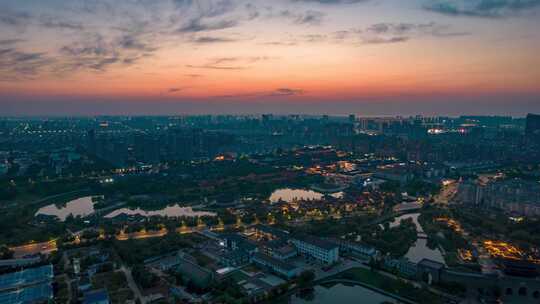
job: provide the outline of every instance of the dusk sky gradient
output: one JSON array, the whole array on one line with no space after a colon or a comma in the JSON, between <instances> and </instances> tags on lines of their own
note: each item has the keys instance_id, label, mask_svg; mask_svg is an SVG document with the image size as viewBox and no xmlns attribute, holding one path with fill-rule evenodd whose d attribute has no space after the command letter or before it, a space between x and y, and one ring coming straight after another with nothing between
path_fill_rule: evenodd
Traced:
<instances>
[{"instance_id":1,"label":"dusk sky gradient","mask_svg":"<svg viewBox=\"0 0 540 304\"><path fill-rule=\"evenodd\" d=\"M245 113L283 113L383 115L413 115L502 114L520 116L530 112L540 112L540 0L165 0L0 0L0 115L196 114Z\"/></svg>"}]
</instances>

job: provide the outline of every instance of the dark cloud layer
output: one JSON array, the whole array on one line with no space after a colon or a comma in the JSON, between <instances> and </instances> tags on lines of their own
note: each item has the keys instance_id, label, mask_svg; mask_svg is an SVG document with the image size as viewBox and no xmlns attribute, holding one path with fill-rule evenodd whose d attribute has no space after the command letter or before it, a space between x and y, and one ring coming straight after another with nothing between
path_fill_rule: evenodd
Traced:
<instances>
[{"instance_id":1,"label":"dark cloud layer","mask_svg":"<svg viewBox=\"0 0 540 304\"><path fill-rule=\"evenodd\" d=\"M500 17L535 8L540 7L540 0L459 0L433 0L424 4L424 8L430 11L452 16L492 17Z\"/></svg>"},{"instance_id":2,"label":"dark cloud layer","mask_svg":"<svg viewBox=\"0 0 540 304\"><path fill-rule=\"evenodd\" d=\"M369 0L291 0L294 2L302 2L311 3L330 4L352 4L357 3L371 1Z\"/></svg>"}]
</instances>

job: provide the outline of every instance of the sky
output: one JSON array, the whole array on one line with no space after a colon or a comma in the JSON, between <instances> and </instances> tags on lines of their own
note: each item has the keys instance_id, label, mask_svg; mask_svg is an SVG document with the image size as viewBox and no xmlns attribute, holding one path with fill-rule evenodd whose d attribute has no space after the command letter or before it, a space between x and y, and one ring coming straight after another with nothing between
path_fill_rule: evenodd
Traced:
<instances>
[{"instance_id":1,"label":"sky","mask_svg":"<svg viewBox=\"0 0 540 304\"><path fill-rule=\"evenodd\" d=\"M485 114L521 116L530 112L540 112L540 0L120 0L0 0L0 115L138 115L296 113L303 114L412 115L438 115Z\"/></svg>"}]
</instances>

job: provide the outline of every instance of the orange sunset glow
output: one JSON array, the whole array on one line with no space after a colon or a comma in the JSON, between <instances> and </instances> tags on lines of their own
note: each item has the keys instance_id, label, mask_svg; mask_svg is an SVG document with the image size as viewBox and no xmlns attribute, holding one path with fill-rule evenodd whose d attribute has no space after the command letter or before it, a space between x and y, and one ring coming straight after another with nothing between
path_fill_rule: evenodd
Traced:
<instances>
[{"instance_id":1,"label":"orange sunset glow","mask_svg":"<svg viewBox=\"0 0 540 304\"><path fill-rule=\"evenodd\" d=\"M539 1L527 1L522 5L515 5L514 1L497 1L496 5L482 6L479 1L421 0L408 1L372 0L285 0L267 1L257 0L71 1L9 1L0 2L0 104L2 114L47 114L50 108L62 108L62 114L87 114L85 108L98 102L105 113L136 114L147 110L154 114L212 112L217 102L229 113L294 112L363 112L373 115L393 114L398 109L417 113L422 105L429 104L426 114L459 114L455 106L468 106L461 112L521 114L540 107L540 65ZM346 105L339 109L332 110L332 104Z\"/></svg>"}]
</instances>

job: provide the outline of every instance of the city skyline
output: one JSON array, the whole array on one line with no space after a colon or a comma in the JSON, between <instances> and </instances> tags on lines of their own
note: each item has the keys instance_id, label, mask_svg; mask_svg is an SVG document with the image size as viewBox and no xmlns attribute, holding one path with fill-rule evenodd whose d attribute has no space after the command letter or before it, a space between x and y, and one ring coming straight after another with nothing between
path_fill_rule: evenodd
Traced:
<instances>
[{"instance_id":1,"label":"city skyline","mask_svg":"<svg viewBox=\"0 0 540 304\"><path fill-rule=\"evenodd\" d=\"M540 35L536 30L539 25L540 1L436 0L395 1L387 0L277 0L273 2L240 0L108 1L8 1L0 3L0 115L116 115L218 114L223 113L240 114L271 113L390 115L433 115L490 114L523 116L530 112L540 112L540 72L532 67L539 66Z\"/></svg>"}]
</instances>

